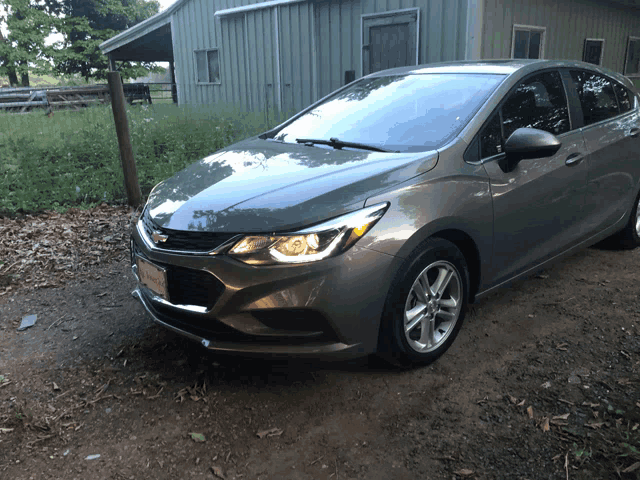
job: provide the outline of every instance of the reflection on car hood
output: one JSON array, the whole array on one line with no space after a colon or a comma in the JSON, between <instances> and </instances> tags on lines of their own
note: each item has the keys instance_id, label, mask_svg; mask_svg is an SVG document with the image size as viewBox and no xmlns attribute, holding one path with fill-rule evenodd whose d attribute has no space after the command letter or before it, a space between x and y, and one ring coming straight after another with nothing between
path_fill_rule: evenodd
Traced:
<instances>
[{"instance_id":1,"label":"reflection on car hood","mask_svg":"<svg viewBox=\"0 0 640 480\"><path fill-rule=\"evenodd\" d=\"M150 196L147 208L155 223L167 229L220 232L260 232L292 229L318 222L361 207L369 196L427 171L436 165L438 152L402 153L387 153L333 149L281 143L258 139L250 139L226 148L193 164L158 186Z\"/></svg>"}]
</instances>

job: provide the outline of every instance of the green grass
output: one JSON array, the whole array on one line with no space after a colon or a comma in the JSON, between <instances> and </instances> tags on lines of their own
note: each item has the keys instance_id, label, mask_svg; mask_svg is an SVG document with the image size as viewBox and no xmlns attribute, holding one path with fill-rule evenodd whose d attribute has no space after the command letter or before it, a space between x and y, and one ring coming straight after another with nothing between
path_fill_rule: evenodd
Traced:
<instances>
[{"instance_id":1,"label":"green grass","mask_svg":"<svg viewBox=\"0 0 640 480\"><path fill-rule=\"evenodd\" d=\"M50 119L41 111L22 115L14 114L0 114L0 214L37 211L47 209L62 210L74 206L90 206L102 201L116 203L124 201L125 195L122 172L113 118L110 106L100 106L76 111L59 111ZM269 115L271 125L266 125L264 114L245 113L217 106L181 107L170 104L155 104L151 106L133 106L128 109L129 124L140 184L144 196L157 183L197 160L229 144L264 131L275 124L273 114Z\"/></svg>"}]
</instances>

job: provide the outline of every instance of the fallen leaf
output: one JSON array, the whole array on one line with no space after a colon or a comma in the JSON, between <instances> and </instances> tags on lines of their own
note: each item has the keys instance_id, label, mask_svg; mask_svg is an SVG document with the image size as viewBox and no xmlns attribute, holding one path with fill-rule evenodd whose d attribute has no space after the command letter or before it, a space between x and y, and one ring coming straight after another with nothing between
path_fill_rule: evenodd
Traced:
<instances>
[{"instance_id":1,"label":"fallen leaf","mask_svg":"<svg viewBox=\"0 0 640 480\"><path fill-rule=\"evenodd\" d=\"M210 468L211 470L214 475L215 476L221 479L225 479L225 477L223 471L220 467L216 466L211 466Z\"/></svg>"},{"instance_id":2,"label":"fallen leaf","mask_svg":"<svg viewBox=\"0 0 640 480\"><path fill-rule=\"evenodd\" d=\"M473 475L474 471L473 471L469 469L461 469L454 472L456 475L467 476Z\"/></svg>"},{"instance_id":3,"label":"fallen leaf","mask_svg":"<svg viewBox=\"0 0 640 480\"><path fill-rule=\"evenodd\" d=\"M595 423L585 424L585 426L594 429L598 429L602 427L602 426L606 424L606 422L599 422Z\"/></svg>"},{"instance_id":4,"label":"fallen leaf","mask_svg":"<svg viewBox=\"0 0 640 480\"><path fill-rule=\"evenodd\" d=\"M599 407L601 405L598 403L584 402L583 401L582 406L587 406L593 408Z\"/></svg>"},{"instance_id":5,"label":"fallen leaf","mask_svg":"<svg viewBox=\"0 0 640 480\"><path fill-rule=\"evenodd\" d=\"M508 397L511 403L513 404L517 404L517 398L511 395L508 395Z\"/></svg>"},{"instance_id":6,"label":"fallen leaf","mask_svg":"<svg viewBox=\"0 0 640 480\"><path fill-rule=\"evenodd\" d=\"M257 433L258 438L263 438L266 436L270 437L273 436L278 436L282 434L283 430L276 427L270 429L258 432Z\"/></svg>"},{"instance_id":7,"label":"fallen leaf","mask_svg":"<svg viewBox=\"0 0 640 480\"><path fill-rule=\"evenodd\" d=\"M525 405L525 401L527 400L523 399L522 401L517 404L517 406L523 406Z\"/></svg>"},{"instance_id":8,"label":"fallen leaf","mask_svg":"<svg viewBox=\"0 0 640 480\"><path fill-rule=\"evenodd\" d=\"M59 391L61 390L59 386L54 382L52 382L53 384L53 390L55 391Z\"/></svg>"},{"instance_id":9,"label":"fallen leaf","mask_svg":"<svg viewBox=\"0 0 640 480\"><path fill-rule=\"evenodd\" d=\"M628 467L621 471L624 473L629 473L634 472L634 471L639 469L640 467L640 462L637 462Z\"/></svg>"},{"instance_id":10,"label":"fallen leaf","mask_svg":"<svg viewBox=\"0 0 640 480\"><path fill-rule=\"evenodd\" d=\"M546 432L550 430L549 418L548 417L544 417L542 420L541 427L544 432Z\"/></svg>"},{"instance_id":11,"label":"fallen leaf","mask_svg":"<svg viewBox=\"0 0 640 480\"><path fill-rule=\"evenodd\" d=\"M206 439L204 435L200 433L199 433L192 432L188 434L191 436L191 439L198 443L201 443L206 441Z\"/></svg>"},{"instance_id":12,"label":"fallen leaf","mask_svg":"<svg viewBox=\"0 0 640 480\"><path fill-rule=\"evenodd\" d=\"M555 416L552 417L553 420L567 420L570 415L570 413L566 413L566 414Z\"/></svg>"},{"instance_id":13,"label":"fallen leaf","mask_svg":"<svg viewBox=\"0 0 640 480\"><path fill-rule=\"evenodd\" d=\"M0 433L9 433L13 431L15 429L11 428L0 428Z\"/></svg>"},{"instance_id":14,"label":"fallen leaf","mask_svg":"<svg viewBox=\"0 0 640 480\"><path fill-rule=\"evenodd\" d=\"M549 381L544 382L541 386L541 388L543 388L547 389L551 387L551 382Z\"/></svg>"},{"instance_id":15,"label":"fallen leaf","mask_svg":"<svg viewBox=\"0 0 640 480\"><path fill-rule=\"evenodd\" d=\"M532 406L528 406L530 407L527 407L527 412L530 419L533 419L534 417L533 410Z\"/></svg>"}]
</instances>

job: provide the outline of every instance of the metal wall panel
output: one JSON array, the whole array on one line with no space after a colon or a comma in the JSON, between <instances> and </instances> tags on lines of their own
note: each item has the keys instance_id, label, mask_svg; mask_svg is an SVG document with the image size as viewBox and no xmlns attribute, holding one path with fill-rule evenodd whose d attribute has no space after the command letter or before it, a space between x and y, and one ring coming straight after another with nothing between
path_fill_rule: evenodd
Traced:
<instances>
[{"instance_id":1,"label":"metal wall panel","mask_svg":"<svg viewBox=\"0 0 640 480\"><path fill-rule=\"evenodd\" d=\"M362 75L362 15L411 8L420 8L418 57L420 63L464 59L466 43L467 0L313 0L215 17L214 11L262 2L258 0L190 0L174 13L172 20L177 81L179 85L179 104L198 104L224 103L252 110L280 108L284 111L298 111L344 84L345 71L354 69L357 79ZM194 50L220 48L221 85L197 85L194 59Z\"/></svg>"},{"instance_id":2,"label":"metal wall panel","mask_svg":"<svg viewBox=\"0 0 640 480\"><path fill-rule=\"evenodd\" d=\"M248 51L251 92L251 100L252 108L257 111L271 110L277 108L279 101L277 69L279 64L276 58L275 19L273 8L266 8L245 13L246 17L248 37Z\"/></svg>"},{"instance_id":3,"label":"metal wall panel","mask_svg":"<svg viewBox=\"0 0 640 480\"><path fill-rule=\"evenodd\" d=\"M309 2L278 6L278 26L280 45L282 111L286 114L300 111L314 101L314 76L316 67L313 63L314 56L313 51L313 4Z\"/></svg>"},{"instance_id":4,"label":"metal wall panel","mask_svg":"<svg viewBox=\"0 0 640 480\"><path fill-rule=\"evenodd\" d=\"M482 58L510 58L511 54L513 24L528 25L546 27L544 57L548 59L565 59L582 60L585 38L604 38L605 42L602 62L603 66L619 72L623 71L628 35L640 36L640 11L610 3L587 0L564 0L560 2L553 0L485 0L484 23L482 38Z\"/></svg>"},{"instance_id":5,"label":"metal wall panel","mask_svg":"<svg viewBox=\"0 0 640 480\"><path fill-rule=\"evenodd\" d=\"M179 86L179 104L193 104L232 103L238 102L242 105L247 105L247 82L236 90L233 80L245 75L246 66L239 71L240 65L237 57L241 45L236 45L236 38L244 38L244 26L235 21L231 21L231 27L225 40L220 27L220 20L215 17L215 11L249 4L260 3L260 0L189 0L172 15L172 26L174 41L174 59L176 66L176 80ZM221 85L197 84L193 51L200 49L209 49L219 48L221 76Z\"/></svg>"},{"instance_id":6,"label":"metal wall panel","mask_svg":"<svg viewBox=\"0 0 640 480\"><path fill-rule=\"evenodd\" d=\"M319 79L319 95L323 96L343 85L345 70L355 70L357 79L362 75L362 59L361 55L362 35L361 15L373 14L411 8L420 8L420 16L418 32L419 39L418 56L420 64L464 59L466 43L467 0L354 0L350 1L322 0L315 2L315 21Z\"/></svg>"}]
</instances>

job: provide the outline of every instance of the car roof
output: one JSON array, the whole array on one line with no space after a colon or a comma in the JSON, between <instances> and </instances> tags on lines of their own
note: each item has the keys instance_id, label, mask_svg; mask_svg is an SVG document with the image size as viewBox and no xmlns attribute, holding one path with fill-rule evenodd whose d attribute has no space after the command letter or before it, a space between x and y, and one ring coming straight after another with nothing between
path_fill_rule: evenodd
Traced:
<instances>
[{"instance_id":1,"label":"car roof","mask_svg":"<svg viewBox=\"0 0 640 480\"><path fill-rule=\"evenodd\" d=\"M371 77L381 76L419 74L434 74L438 73L445 74L459 73L476 74L488 74L511 75L517 72L524 75L546 68L579 68L601 73L613 78L624 84L633 88L631 82L625 77L617 72L588 63L571 60L507 59L499 59L497 60L459 61L436 63L389 69L369 75Z\"/></svg>"}]
</instances>

